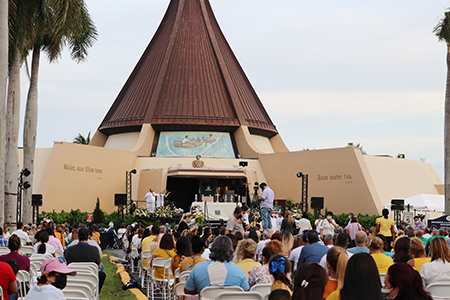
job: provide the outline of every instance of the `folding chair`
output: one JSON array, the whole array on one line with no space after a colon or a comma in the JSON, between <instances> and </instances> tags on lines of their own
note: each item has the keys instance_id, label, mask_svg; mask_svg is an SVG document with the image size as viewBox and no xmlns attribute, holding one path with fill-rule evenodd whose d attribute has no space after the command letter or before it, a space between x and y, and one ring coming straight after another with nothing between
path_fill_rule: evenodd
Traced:
<instances>
[{"instance_id":1,"label":"folding chair","mask_svg":"<svg viewBox=\"0 0 450 300\"><path fill-rule=\"evenodd\" d=\"M190 273L190 271L185 271L180 274L179 282L186 282L188 277L189 277Z\"/></svg>"},{"instance_id":2,"label":"folding chair","mask_svg":"<svg viewBox=\"0 0 450 300\"><path fill-rule=\"evenodd\" d=\"M30 256L30 262L33 261L40 262L41 265L45 260L49 258L53 258L54 257L50 254L34 254Z\"/></svg>"},{"instance_id":3,"label":"folding chair","mask_svg":"<svg viewBox=\"0 0 450 300\"><path fill-rule=\"evenodd\" d=\"M147 292L147 297L149 297L149 292L151 292L151 296L152 300L154 300L154 296L155 292L154 284L162 283L163 287L162 291L163 293L163 299L169 299L166 294L166 289L170 297L170 288L173 283L174 279L172 279L171 264L171 258L154 258L152 262L150 272L148 277ZM164 268L163 279L155 278L155 267Z\"/></svg>"},{"instance_id":4,"label":"folding chair","mask_svg":"<svg viewBox=\"0 0 450 300\"><path fill-rule=\"evenodd\" d=\"M37 264L33 263L35 262L30 262L30 281L31 285L34 285L37 281L37 277L39 277L38 273L40 268L37 267Z\"/></svg>"},{"instance_id":5,"label":"folding chair","mask_svg":"<svg viewBox=\"0 0 450 300\"><path fill-rule=\"evenodd\" d=\"M184 289L185 283L179 283L175 285L173 290L174 296L174 300L178 300L179 296L184 295L185 295L184 293Z\"/></svg>"},{"instance_id":6,"label":"folding chair","mask_svg":"<svg viewBox=\"0 0 450 300\"><path fill-rule=\"evenodd\" d=\"M64 259L64 252L60 249L55 249L55 257L63 257Z\"/></svg>"},{"instance_id":7,"label":"folding chair","mask_svg":"<svg viewBox=\"0 0 450 300\"><path fill-rule=\"evenodd\" d=\"M141 278L141 287L144 288L145 286L145 282L148 276L148 272L150 263L152 257L152 253L150 250L146 250L141 252L141 261L139 273L139 277Z\"/></svg>"},{"instance_id":8,"label":"folding chair","mask_svg":"<svg viewBox=\"0 0 450 300\"><path fill-rule=\"evenodd\" d=\"M380 280L382 288L384 285L385 287L385 279L386 273L379 273Z\"/></svg>"},{"instance_id":9,"label":"folding chair","mask_svg":"<svg viewBox=\"0 0 450 300\"><path fill-rule=\"evenodd\" d=\"M425 289L430 293L433 298L437 297L448 298L450 294L450 284L447 282L436 282L428 285Z\"/></svg>"},{"instance_id":10,"label":"folding chair","mask_svg":"<svg viewBox=\"0 0 450 300\"><path fill-rule=\"evenodd\" d=\"M227 293L222 293L217 296L216 296L215 300L232 300L236 299L249 300L264 300L264 297L258 292L225 292Z\"/></svg>"},{"instance_id":11,"label":"folding chair","mask_svg":"<svg viewBox=\"0 0 450 300\"><path fill-rule=\"evenodd\" d=\"M90 299L92 300L97 299L96 296L95 290L91 288L92 287L84 282L78 281L68 281L66 287L63 289L74 290L78 290L82 291L86 294L88 298L86 299Z\"/></svg>"},{"instance_id":12,"label":"folding chair","mask_svg":"<svg viewBox=\"0 0 450 300\"><path fill-rule=\"evenodd\" d=\"M238 294L243 294L244 290L241 287L237 286L208 286L210 287L206 287L200 292L200 296L199 299L202 300L215 300L217 296L223 293L238 292L240 293ZM240 299L239 295L234 299Z\"/></svg>"},{"instance_id":13,"label":"folding chair","mask_svg":"<svg viewBox=\"0 0 450 300\"><path fill-rule=\"evenodd\" d=\"M8 254L10 253L10 249L7 247L0 247L0 255Z\"/></svg>"},{"instance_id":14,"label":"folding chair","mask_svg":"<svg viewBox=\"0 0 450 300\"><path fill-rule=\"evenodd\" d=\"M98 271L99 269L97 264L93 262L73 262L68 265L69 270L70 269L72 269L77 271L81 271L88 270L95 274L98 274Z\"/></svg>"},{"instance_id":15,"label":"folding chair","mask_svg":"<svg viewBox=\"0 0 450 300\"><path fill-rule=\"evenodd\" d=\"M20 269L16 275L17 281L18 279L19 284L18 289L19 287L19 296L21 299L25 299L26 293L27 295L26 286L31 287L30 282L30 275L27 271L21 270Z\"/></svg>"},{"instance_id":16,"label":"folding chair","mask_svg":"<svg viewBox=\"0 0 450 300\"><path fill-rule=\"evenodd\" d=\"M81 299L89 299L89 298L85 291L77 289L71 289L66 287L61 291L63 292L66 299L74 299L72 298Z\"/></svg>"},{"instance_id":17,"label":"folding chair","mask_svg":"<svg viewBox=\"0 0 450 300\"><path fill-rule=\"evenodd\" d=\"M24 245L26 246L22 246L19 251L19 254L24 255L31 256L34 252L34 251L33 247L29 245Z\"/></svg>"},{"instance_id":18,"label":"folding chair","mask_svg":"<svg viewBox=\"0 0 450 300\"><path fill-rule=\"evenodd\" d=\"M75 276L68 276L68 282L74 280L78 280L86 282L91 282L93 286L94 284L95 299L98 299L99 295L99 284L98 271L95 273L89 272L77 271L77 275Z\"/></svg>"},{"instance_id":19,"label":"folding chair","mask_svg":"<svg viewBox=\"0 0 450 300\"><path fill-rule=\"evenodd\" d=\"M98 299L96 294L97 286L93 281L88 281L80 279L77 279L72 276L68 276L67 279L67 286L72 287L76 287L80 285L84 285L88 287L89 288L91 292L90 293L92 297L92 299Z\"/></svg>"},{"instance_id":20,"label":"folding chair","mask_svg":"<svg viewBox=\"0 0 450 300\"><path fill-rule=\"evenodd\" d=\"M252 292L258 292L263 296L267 295L265 294L270 294L271 290L271 284L256 284L249 290Z\"/></svg>"},{"instance_id":21,"label":"folding chair","mask_svg":"<svg viewBox=\"0 0 450 300\"><path fill-rule=\"evenodd\" d=\"M4 300L3 291L2 287L0 285L0 292L1 298L0 299L3 300Z\"/></svg>"}]
</instances>

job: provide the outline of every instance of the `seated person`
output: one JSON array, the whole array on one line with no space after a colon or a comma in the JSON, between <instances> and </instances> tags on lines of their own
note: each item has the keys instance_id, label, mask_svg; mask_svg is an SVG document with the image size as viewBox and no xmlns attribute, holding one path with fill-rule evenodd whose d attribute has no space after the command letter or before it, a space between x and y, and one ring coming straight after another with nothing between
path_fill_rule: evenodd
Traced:
<instances>
[{"instance_id":1,"label":"seated person","mask_svg":"<svg viewBox=\"0 0 450 300\"><path fill-rule=\"evenodd\" d=\"M205 247L205 241L200 237L196 235L195 234L192 238L192 247L193 255L189 257L187 257L181 262L180 267L180 272L189 271L190 271L194 268L196 264L206 261L207 260L201 257L204 251Z\"/></svg>"},{"instance_id":2,"label":"seated person","mask_svg":"<svg viewBox=\"0 0 450 300\"><path fill-rule=\"evenodd\" d=\"M249 285L246 275L242 269L234 264L230 263L233 257L233 249L231 241L227 236L218 236L215 240L211 247L210 261L198 263L192 270L186 282L184 290L185 294L199 294L206 286L239 286L244 290L249 290Z\"/></svg>"}]
</instances>

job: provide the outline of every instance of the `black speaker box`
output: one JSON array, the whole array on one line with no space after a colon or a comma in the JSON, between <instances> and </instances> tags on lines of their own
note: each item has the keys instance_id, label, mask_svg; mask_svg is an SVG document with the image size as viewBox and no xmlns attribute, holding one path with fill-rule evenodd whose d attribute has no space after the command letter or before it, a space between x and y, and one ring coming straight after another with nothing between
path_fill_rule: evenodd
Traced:
<instances>
[{"instance_id":1,"label":"black speaker box","mask_svg":"<svg viewBox=\"0 0 450 300\"><path fill-rule=\"evenodd\" d=\"M311 197L311 208L314 209L323 209L324 205L324 197Z\"/></svg>"},{"instance_id":2,"label":"black speaker box","mask_svg":"<svg viewBox=\"0 0 450 300\"><path fill-rule=\"evenodd\" d=\"M42 194L32 194L32 206L42 206L43 202L42 200L43 198Z\"/></svg>"},{"instance_id":3,"label":"black speaker box","mask_svg":"<svg viewBox=\"0 0 450 300\"><path fill-rule=\"evenodd\" d=\"M391 199L391 210L404 210L404 199Z\"/></svg>"},{"instance_id":4,"label":"black speaker box","mask_svg":"<svg viewBox=\"0 0 450 300\"><path fill-rule=\"evenodd\" d=\"M126 205L126 201L127 199L126 194L115 194L115 206L117 206Z\"/></svg>"}]
</instances>

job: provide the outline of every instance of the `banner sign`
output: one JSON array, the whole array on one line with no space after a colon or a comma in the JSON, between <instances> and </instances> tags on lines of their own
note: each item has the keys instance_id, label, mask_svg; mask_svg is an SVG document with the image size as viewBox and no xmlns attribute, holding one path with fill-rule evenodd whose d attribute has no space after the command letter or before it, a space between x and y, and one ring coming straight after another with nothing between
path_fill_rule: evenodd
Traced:
<instances>
[{"instance_id":1,"label":"banner sign","mask_svg":"<svg viewBox=\"0 0 450 300\"><path fill-rule=\"evenodd\" d=\"M431 230L442 228L440 227L450 228L450 215L445 215L436 219L428 220L427 225Z\"/></svg>"}]
</instances>

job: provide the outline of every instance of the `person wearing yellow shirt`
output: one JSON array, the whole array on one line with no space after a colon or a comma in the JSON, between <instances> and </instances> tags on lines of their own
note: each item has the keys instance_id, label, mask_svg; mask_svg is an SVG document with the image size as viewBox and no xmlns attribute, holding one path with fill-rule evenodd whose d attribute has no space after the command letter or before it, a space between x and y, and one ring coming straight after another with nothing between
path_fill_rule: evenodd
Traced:
<instances>
[{"instance_id":1,"label":"person wearing yellow shirt","mask_svg":"<svg viewBox=\"0 0 450 300\"><path fill-rule=\"evenodd\" d=\"M159 246L159 247L154 250L152 256L152 263L155 258L173 258L176 254L174 249L175 247L172 235L170 234L164 234L161 239ZM156 267L155 270L155 278L158 279L163 279L164 275L164 268L162 267Z\"/></svg>"},{"instance_id":2,"label":"person wearing yellow shirt","mask_svg":"<svg viewBox=\"0 0 450 300\"><path fill-rule=\"evenodd\" d=\"M255 256L256 251L257 247L257 243L252 239L245 239L239 241L237 247L236 252L236 256L237 262L233 263L238 266L245 272L248 280L249 277L249 273L248 275L249 270L253 269L254 267L261 266L261 264L253 260Z\"/></svg>"},{"instance_id":3,"label":"person wearing yellow shirt","mask_svg":"<svg viewBox=\"0 0 450 300\"><path fill-rule=\"evenodd\" d=\"M424 264L429 262L431 261L431 257L426 257L425 247L424 249L423 243L419 238L415 237L410 240L411 245L410 246L410 251L412 258L406 263L413 267L419 272Z\"/></svg>"},{"instance_id":4,"label":"person wearing yellow shirt","mask_svg":"<svg viewBox=\"0 0 450 300\"><path fill-rule=\"evenodd\" d=\"M205 241L200 237L196 235L195 234L192 238L192 247L193 255L188 257L184 258L180 265L180 273L186 271L191 271L195 266L198 263L206 261L206 259L202 258L201 255L203 254L205 246Z\"/></svg>"},{"instance_id":5,"label":"person wearing yellow shirt","mask_svg":"<svg viewBox=\"0 0 450 300\"><path fill-rule=\"evenodd\" d=\"M382 273L386 273L389 267L394 263L392 258L388 256L383 253L383 241L378 237L373 237L370 241L368 247L370 251L370 253L375 262L377 267L380 274Z\"/></svg>"},{"instance_id":6,"label":"person wearing yellow shirt","mask_svg":"<svg viewBox=\"0 0 450 300\"><path fill-rule=\"evenodd\" d=\"M159 227L157 226L152 226L151 231L151 235L144 238L141 243L141 249L142 251L146 251L151 250L151 242L155 240L158 237L159 233ZM143 258L143 266L147 266L147 258Z\"/></svg>"},{"instance_id":7,"label":"person wearing yellow shirt","mask_svg":"<svg viewBox=\"0 0 450 300\"><path fill-rule=\"evenodd\" d=\"M376 219L376 234L381 234L385 236L389 248L386 250L390 251L392 247L392 243L395 237L395 231L394 224L395 226L395 221L389 218L389 210L387 209L383 209L382 212L382 217Z\"/></svg>"}]
</instances>

